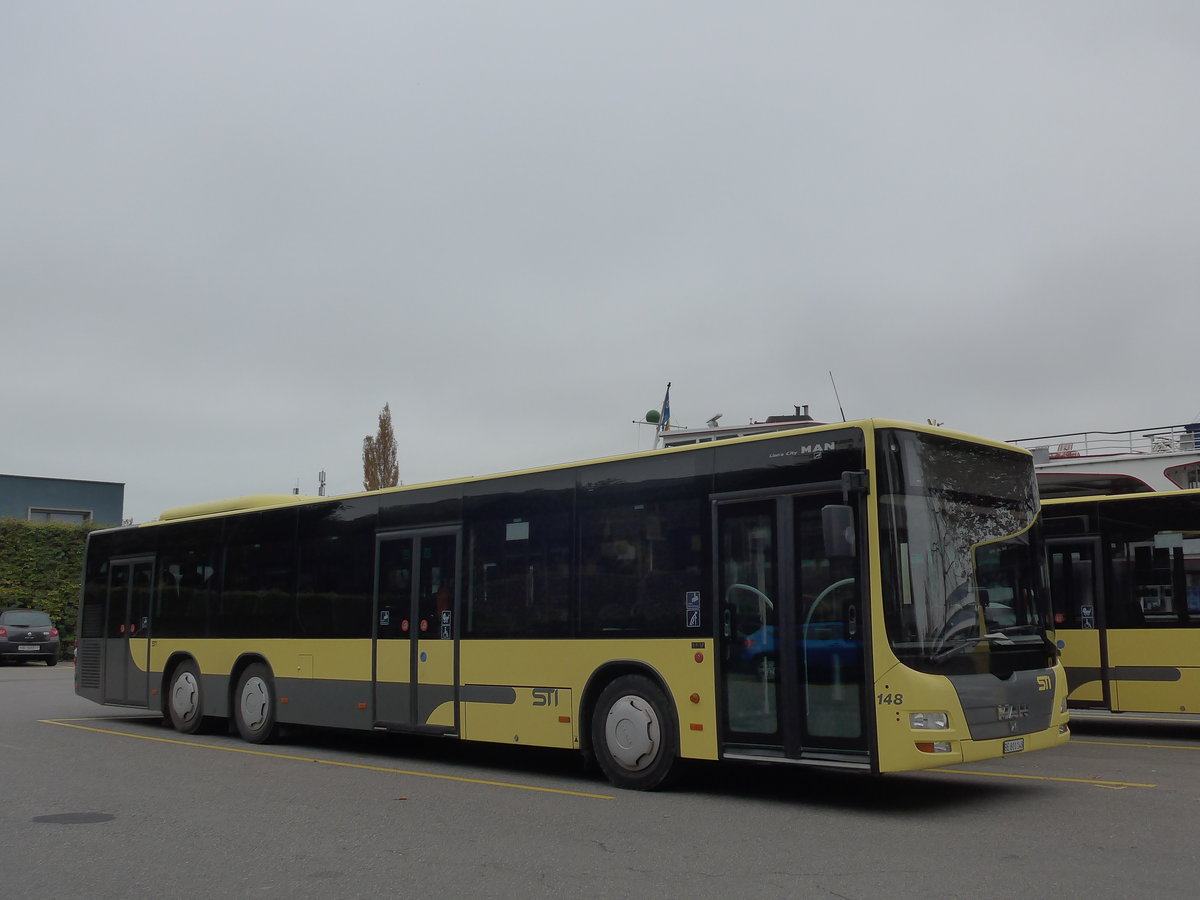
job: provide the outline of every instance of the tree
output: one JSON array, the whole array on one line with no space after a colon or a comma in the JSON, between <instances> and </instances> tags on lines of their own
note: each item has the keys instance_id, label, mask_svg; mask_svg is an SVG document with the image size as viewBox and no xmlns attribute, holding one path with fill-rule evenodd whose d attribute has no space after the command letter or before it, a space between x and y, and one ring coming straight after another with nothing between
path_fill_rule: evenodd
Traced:
<instances>
[{"instance_id":1,"label":"tree","mask_svg":"<svg viewBox=\"0 0 1200 900\"><path fill-rule=\"evenodd\" d=\"M386 403L379 415L378 424L378 434L364 437L362 454L364 475L363 486L366 491L396 486L399 482L399 475L396 446L389 405Z\"/></svg>"},{"instance_id":2,"label":"tree","mask_svg":"<svg viewBox=\"0 0 1200 900\"><path fill-rule=\"evenodd\" d=\"M10 605L38 609L49 614L60 632L60 648L68 652L73 645L84 552L88 533L98 527L92 524L79 525L31 522L9 518L0 520L0 610Z\"/></svg>"}]
</instances>

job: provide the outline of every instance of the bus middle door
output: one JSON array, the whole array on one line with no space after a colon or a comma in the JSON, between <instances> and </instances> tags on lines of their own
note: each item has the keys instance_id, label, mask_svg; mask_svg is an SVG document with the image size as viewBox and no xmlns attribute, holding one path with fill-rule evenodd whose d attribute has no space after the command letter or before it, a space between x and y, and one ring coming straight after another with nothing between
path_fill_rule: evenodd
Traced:
<instances>
[{"instance_id":1,"label":"bus middle door","mask_svg":"<svg viewBox=\"0 0 1200 900\"><path fill-rule=\"evenodd\" d=\"M454 617L457 606L458 532L457 528L377 536L376 566L374 680L376 727L442 732L457 731L456 685L457 665Z\"/></svg>"}]
</instances>

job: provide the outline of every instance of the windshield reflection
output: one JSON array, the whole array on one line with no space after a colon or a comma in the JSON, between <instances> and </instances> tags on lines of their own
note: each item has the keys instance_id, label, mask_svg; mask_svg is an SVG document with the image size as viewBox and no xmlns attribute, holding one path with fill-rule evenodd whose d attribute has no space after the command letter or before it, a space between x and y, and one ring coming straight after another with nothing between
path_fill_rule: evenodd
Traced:
<instances>
[{"instance_id":1,"label":"windshield reflection","mask_svg":"<svg viewBox=\"0 0 1200 900\"><path fill-rule=\"evenodd\" d=\"M901 660L922 670L941 671L955 659L971 658L972 668L993 663L973 659L981 649L997 654L1035 650L1028 662L1009 660L1005 667L1034 668L1045 664L1044 630L1048 622L1037 515L1038 502L1031 460L1024 455L992 447L971 445L917 432L889 431L880 436L880 507L883 536L885 619L891 644Z\"/></svg>"}]
</instances>

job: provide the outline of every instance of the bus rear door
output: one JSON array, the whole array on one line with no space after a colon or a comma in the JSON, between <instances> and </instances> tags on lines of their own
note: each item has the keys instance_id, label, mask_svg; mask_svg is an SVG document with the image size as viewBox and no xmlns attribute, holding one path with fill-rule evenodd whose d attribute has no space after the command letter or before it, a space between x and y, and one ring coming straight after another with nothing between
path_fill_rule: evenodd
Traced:
<instances>
[{"instance_id":1,"label":"bus rear door","mask_svg":"<svg viewBox=\"0 0 1200 900\"><path fill-rule=\"evenodd\" d=\"M154 558L114 560L109 566L104 635L104 703L145 707L148 703L149 631L150 602L153 584Z\"/></svg>"}]
</instances>

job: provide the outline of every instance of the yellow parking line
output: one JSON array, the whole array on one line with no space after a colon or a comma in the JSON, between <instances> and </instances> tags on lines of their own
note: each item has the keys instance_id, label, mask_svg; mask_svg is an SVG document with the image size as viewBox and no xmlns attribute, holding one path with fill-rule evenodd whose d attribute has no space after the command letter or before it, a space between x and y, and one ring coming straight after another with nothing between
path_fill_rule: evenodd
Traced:
<instances>
[{"instance_id":1,"label":"yellow parking line","mask_svg":"<svg viewBox=\"0 0 1200 900\"><path fill-rule=\"evenodd\" d=\"M1072 737L1071 743L1093 745L1148 749L1175 750L1191 751L1195 752L1200 751L1200 745L1171 745L1114 741L1105 741L1083 740Z\"/></svg>"},{"instance_id":2,"label":"yellow parking line","mask_svg":"<svg viewBox=\"0 0 1200 900\"><path fill-rule=\"evenodd\" d=\"M1070 717L1072 721L1091 723L1153 722L1162 724L1183 725L1195 726L1200 724L1200 716L1193 714L1181 714L1174 716L1137 715L1126 713L1113 714L1099 713L1092 714L1073 711Z\"/></svg>"},{"instance_id":3,"label":"yellow parking line","mask_svg":"<svg viewBox=\"0 0 1200 900\"><path fill-rule=\"evenodd\" d=\"M1095 786L1120 789L1128 787L1149 788L1156 788L1158 784L1148 783L1138 783L1111 781L1098 779L1074 778L1013 773L1006 773L979 771L959 770L942 768L928 771L944 773L988 777L1033 780L1087 784Z\"/></svg>"},{"instance_id":4,"label":"yellow parking line","mask_svg":"<svg viewBox=\"0 0 1200 900\"><path fill-rule=\"evenodd\" d=\"M190 747L240 753L269 758L288 760L410 776L563 795L592 799L614 799L614 795L604 795L504 782L486 780L345 762L264 751L235 746L227 746L137 734L76 724L71 720L37 720L42 723L56 725L104 734Z\"/></svg>"}]
</instances>

